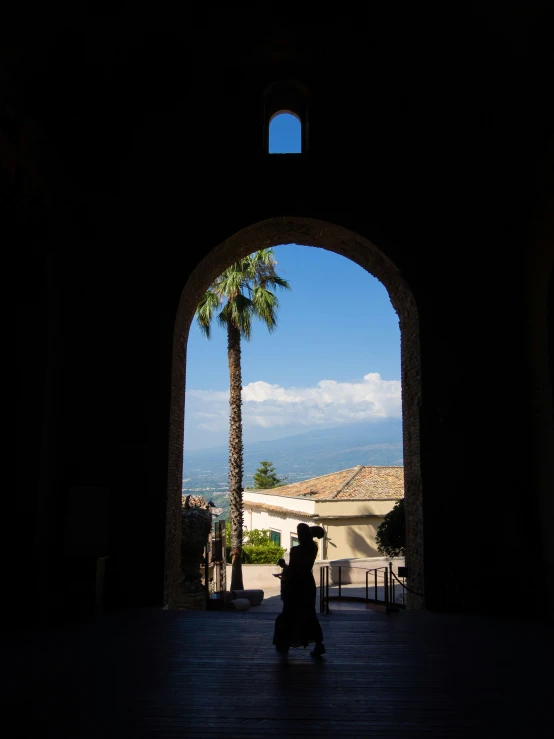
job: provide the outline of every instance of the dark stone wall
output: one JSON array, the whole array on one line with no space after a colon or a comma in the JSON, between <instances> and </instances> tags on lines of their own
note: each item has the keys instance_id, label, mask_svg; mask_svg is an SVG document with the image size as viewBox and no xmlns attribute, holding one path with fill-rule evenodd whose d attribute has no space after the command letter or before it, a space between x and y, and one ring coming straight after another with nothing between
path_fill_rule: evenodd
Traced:
<instances>
[{"instance_id":1,"label":"dark stone wall","mask_svg":"<svg viewBox=\"0 0 554 739\"><path fill-rule=\"evenodd\" d=\"M109 607L163 605L168 476L179 460L168 460L172 390L173 335L181 293L196 266L214 248L240 230L265 219L282 216L318 219L344 227L369 240L393 263L415 299L418 315L421 391L417 436L411 438L420 482L424 540L426 607L441 610L497 610L490 592L508 592L524 577L528 594L547 590L553 573L546 556L552 493L552 380L548 370L547 276L552 271L552 243L535 235L551 217L548 203L551 166L547 141L552 122L551 49L538 5L510 14L472 13L440 20L418 16L388 18L385 11L301 18L285 26L237 9L177 22L114 16L109 24L83 16L57 22L39 34L24 29L5 41L5 105L2 115L2 194L12 234L18 340L18 465L23 475L15 495L33 541L14 565L21 612L68 613L66 538L68 495L76 485L109 488L109 561L105 577ZM306 155L270 157L263 150L263 92L277 79L299 80L309 91L309 149ZM543 617L544 608L529 596L529 608ZM536 564L530 572L519 565L525 557ZM541 342L528 341L533 325ZM468 553L474 557L475 568L467 569Z\"/></svg>"}]
</instances>

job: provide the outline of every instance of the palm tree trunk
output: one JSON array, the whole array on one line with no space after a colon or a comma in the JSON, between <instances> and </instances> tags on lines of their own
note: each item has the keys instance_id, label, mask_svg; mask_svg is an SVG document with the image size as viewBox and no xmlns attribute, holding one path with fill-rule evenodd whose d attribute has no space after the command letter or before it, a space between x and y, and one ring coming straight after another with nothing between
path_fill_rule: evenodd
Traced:
<instances>
[{"instance_id":1,"label":"palm tree trunk","mask_svg":"<svg viewBox=\"0 0 554 739\"><path fill-rule=\"evenodd\" d=\"M228 356L230 387L230 425L229 448L229 481L230 503L231 537L231 559L232 565L231 590L243 590L242 565L243 499L243 454L242 431L242 386L240 330L228 321L227 327L228 337Z\"/></svg>"}]
</instances>

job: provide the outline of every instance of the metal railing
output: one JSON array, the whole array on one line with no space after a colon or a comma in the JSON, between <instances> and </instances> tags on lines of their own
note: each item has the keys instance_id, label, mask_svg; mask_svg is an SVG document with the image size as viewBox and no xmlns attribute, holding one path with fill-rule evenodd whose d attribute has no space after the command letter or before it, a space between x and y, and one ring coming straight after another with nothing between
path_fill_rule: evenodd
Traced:
<instances>
[{"instance_id":1,"label":"metal railing","mask_svg":"<svg viewBox=\"0 0 554 739\"><path fill-rule=\"evenodd\" d=\"M330 614L329 602L333 600L357 601L384 606L386 613L397 611L401 608L405 608L407 590L404 577L400 578L393 570L392 562L387 566L365 569L365 593L365 597L343 594L342 570L343 566L339 565L335 566L325 565L320 567L320 579L319 602L320 614ZM339 595L330 594L330 567L338 570L337 586ZM395 581L402 587L402 597L401 601L397 597ZM352 566L344 568L350 570L357 569L364 569ZM373 588L373 597L370 597L370 588ZM382 597L379 597L379 588L382 588ZM374 581L370 586L370 578ZM382 584L378 583L381 577Z\"/></svg>"},{"instance_id":2,"label":"metal railing","mask_svg":"<svg viewBox=\"0 0 554 739\"><path fill-rule=\"evenodd\" d=\"M319 593L320 599L320 613L329 613L329 566L325 566L320 568L320 589Z\"/></svg>"}]
</instances>

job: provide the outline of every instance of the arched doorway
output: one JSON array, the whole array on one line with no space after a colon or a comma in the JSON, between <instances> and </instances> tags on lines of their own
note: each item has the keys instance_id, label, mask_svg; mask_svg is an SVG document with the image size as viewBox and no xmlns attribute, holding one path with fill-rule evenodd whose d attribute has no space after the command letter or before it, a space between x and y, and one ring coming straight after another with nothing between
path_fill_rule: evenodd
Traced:
<instances>
[{"instance_id":1,"label":"arched doorway","mask_svg":"<svg viewBox=\"0 0 554 739\"><path fill-rule=\"evenodd\" d=\"M261 221L236 233L214 248L192 273L182 292L175 324L172 366L172 390L169 447L168 502L166 526L165 601L170 609L175 607L178 589L181 536L180 524L186 373L186 350L189 331L199 299L215 278L229 265L256 250L288 243L327 249L350 259L378 279L388 291L391 302L399 318L401 343L401 366L404 469L407 522L406 563L409 577L408 582L411 593L408 602L409 608L424 608L423 598L414 593L424 593L422 490L419 440L420 376L419 319L414 297L411 290L392 261L367 239L341 226L317 219L293 217L277 217Z\"/></svg>"}]
</instances>

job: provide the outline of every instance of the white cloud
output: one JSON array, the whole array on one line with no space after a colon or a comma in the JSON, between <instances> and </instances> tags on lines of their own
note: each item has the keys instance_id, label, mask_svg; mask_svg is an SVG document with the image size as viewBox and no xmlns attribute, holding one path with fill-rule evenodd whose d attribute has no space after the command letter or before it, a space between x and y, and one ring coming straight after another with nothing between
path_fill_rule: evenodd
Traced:
<instances>
[{"instance_id":1,"label":"white cloud","mask_svg":"<svg viewBox=\"0 0 554 739\"><path fill-rule=\"evenodd\" d=\"M339 382L332 380L322 380L314 387L302 388L274 385L261 381L251 383L243 387L243 429L265 429L290 427L316 427L401 416L401 381L384 381L378 373L368 373L358 382ZM208 431L219 432L228 430L228 392L191 390L186 393L187 403L186 407L187 425L191 422L195 427Z\"/></svg>"}]
</instances>

